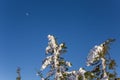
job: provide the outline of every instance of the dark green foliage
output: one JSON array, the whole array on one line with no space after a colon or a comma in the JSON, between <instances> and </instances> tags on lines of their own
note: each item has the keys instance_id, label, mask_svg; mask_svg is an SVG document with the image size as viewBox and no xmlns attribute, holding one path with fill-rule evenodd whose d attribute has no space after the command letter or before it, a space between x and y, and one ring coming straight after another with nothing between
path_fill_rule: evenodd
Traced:
<instances>
[{"instance_id":1,"label":"dark green foliage","mask_svg":"<svg viewBox=\"0 0 120 80\"><path fill-rule=\"evenodd\" d=\"M85 78L90 79L88 80L93 80L95 78L94 74L90 71L87 71L85 74Z\"/></svg>"},{"instance_id":2,"label":"dark green foliage","mask_svg":"<svg viewBox=\"0 0 120 80\"><path fill-rule=\"evenodd\" d=\"M78 80L83 80L83 78L80 74L78 77Z\"/></svg>"},{"instance_id":3,"label":"dark green foliage","mask_svg":"<svg viewBox=\"0 0 120 80\"><path fill-rule=\"evenodd\" d=\"M109 64L109 69L115 69L116 64L115 60L111 60Z\"/></svg>"}]
</instances>

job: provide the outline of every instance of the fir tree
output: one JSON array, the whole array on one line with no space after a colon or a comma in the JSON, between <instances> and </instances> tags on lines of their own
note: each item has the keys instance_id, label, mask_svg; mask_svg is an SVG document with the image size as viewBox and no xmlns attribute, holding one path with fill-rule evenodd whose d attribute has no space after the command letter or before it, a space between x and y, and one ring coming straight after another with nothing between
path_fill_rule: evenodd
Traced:
<instances>
[{"instance_id":1,"label":"fir tree","mask_svg":"<svg viewBox=\"0 0 120 80\"><path fill-rule=\"evenodd\" d=\"M17 71L18 77L17 76L16 80L21 80L20 69L18 66L16 73Z\"/></svg>"},{"instance_id":2,"label":"fir tree","mask_svg":"<svg viewBox=\"0 0 120 80\"><path fill-rule=\"evenodd\" d=\"M66 47L65 43L63 43L59 44L56 39L53 35L48 35L48 41L49 39L48 46L46 48L46 55L47 57L45 59L42 63L42 65L40 71L38 71L38 74L41 78L41 80L51 80L49 79L54 80L119 80L116 75L117 75L115 69L116 71L116 64L115 60L110 57L109 48L110 50L110 44L116 40L114 39L109 39L104 42L101 44L97 46L97 44L92 50L91 48L89 55L88 53L87 61L87 63L86 61L88 67L91 66L93 66L91 70L87 70L83 68L80 67L79 70L75 70L71 71L67 70L70 69L68 68L72 66L70 62L66 61L61 55L67 51L67 47ZM49 71L46 76L42 76L44 75L42 74L43 70L47 68L48 66L50 70Z\"/></svg>"}]
</instances>

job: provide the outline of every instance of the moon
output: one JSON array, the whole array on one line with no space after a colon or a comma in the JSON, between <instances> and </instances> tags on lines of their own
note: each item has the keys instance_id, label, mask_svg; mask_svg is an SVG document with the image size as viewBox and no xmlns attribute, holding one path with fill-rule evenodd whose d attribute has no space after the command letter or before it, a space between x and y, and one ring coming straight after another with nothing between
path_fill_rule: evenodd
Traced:
<instances>
[{"instance_id":1,"label":"moon","mask_svg":"<svg viewBox=\"0 0 120 80\"><path fill-rule=\"evenodd\" d=\"M31 15L27 12L24 14L27 16Z\"/></svg>"}]
</instances>

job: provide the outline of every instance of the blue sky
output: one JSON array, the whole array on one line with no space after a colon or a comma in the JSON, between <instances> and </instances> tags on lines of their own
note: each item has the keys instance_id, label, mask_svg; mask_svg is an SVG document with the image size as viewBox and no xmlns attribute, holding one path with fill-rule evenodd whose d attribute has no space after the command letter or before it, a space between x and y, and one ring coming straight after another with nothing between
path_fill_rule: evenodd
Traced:
<instances>
[{"instance_id":1,"label":"blue sky","mask_svg":"<svg viewBox=\"0 0 120 80\"><path fill-rule=\"evenodd\" d=\"M104 41L109 38L115 38L116 42L111 45L111 47L110 51L111 55L116 61L118 65L117 71L120 78L119 68L120 66L119 58L120 60L120 50L119 52L120 44L120 1L118 0L0 0L0 80L15 80L17 76L16 71L17 67L20 66L22 70L21 71L22 80L39 80L39 77L36 76L36 70L40 70L42 60L45 58L45 49L47 45L48 42L47 37L48 34L52 34L56 36L59 42L59 43L64 42L66 42L68 48L68 52L64 55L65 59L72 62L74 66L69 69L71 70L76 70L80 68L78 67L83 67L87 68L85 65L86 58L88 54L90 49L95 45L98 45Z\"/></svg>"}]
</instances>

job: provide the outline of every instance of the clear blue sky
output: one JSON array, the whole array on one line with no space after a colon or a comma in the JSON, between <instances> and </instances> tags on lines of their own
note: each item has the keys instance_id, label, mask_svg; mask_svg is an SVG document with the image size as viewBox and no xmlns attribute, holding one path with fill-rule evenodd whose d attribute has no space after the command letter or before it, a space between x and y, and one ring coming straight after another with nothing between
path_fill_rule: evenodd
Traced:
<instances>
[{"instance_id":1,"label":"clear blue sky","mask_svg":"<svg viewBox=\"0 0 120 80\"><path fill-rule=\"evenodd\" d=\"M20 66L22 70L21 69L22 80L39 80L39 77L36 76L36 69L40 70L42 60L45 58L45 49L47 45L48 42L47 37L48 34L52 34L56 36L59 42L59 43L64 42L66 42L68 48L68 52L64 55L65 59L72 62L74 66L69 69L71 70L75 69L78 70L80 66L81 67L85 67L87 69L85 65L87 55L88 55L89 51L94 45L98 45L104 41L109 38L113 38L117 39L116 42L111 45L111 49L110 52L112 56L116 61L118 65L117 71L118 71L120 77L120 61L119 63L120 57L120 4L120 0L0 0L0 80L15 80L17 76L16 71L16 67Z\"/></svg>"}]
</instances>

